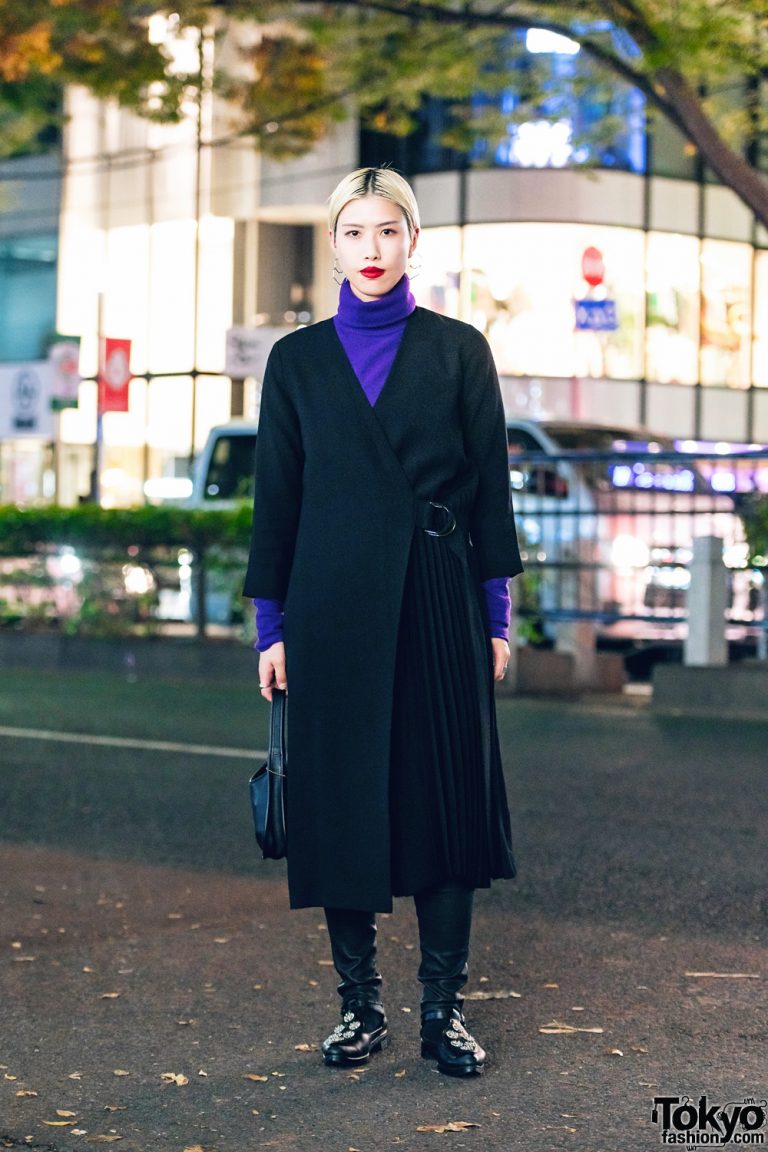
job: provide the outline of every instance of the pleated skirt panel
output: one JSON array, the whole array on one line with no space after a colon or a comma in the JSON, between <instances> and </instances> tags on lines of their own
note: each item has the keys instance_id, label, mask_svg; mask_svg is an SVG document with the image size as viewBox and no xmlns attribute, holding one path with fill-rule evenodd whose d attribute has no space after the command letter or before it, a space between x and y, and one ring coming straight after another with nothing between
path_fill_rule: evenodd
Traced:
<instances>
[{"instance_id":1,"label":"pleated skirt panel","mask_svg":"<svg viewBox=\"0 0 768 1152\"><path fill-rule=\"evenodd\" d=\"M390 783L391 871L393 896L410 895L437 884L455 880L476 887L488 887L492 879L515 876L509 814L497 734L490 651L480 606L465 563L446 540L417 532L414 536L401 611L392 724Z\"/></svg>"}]
</instances>

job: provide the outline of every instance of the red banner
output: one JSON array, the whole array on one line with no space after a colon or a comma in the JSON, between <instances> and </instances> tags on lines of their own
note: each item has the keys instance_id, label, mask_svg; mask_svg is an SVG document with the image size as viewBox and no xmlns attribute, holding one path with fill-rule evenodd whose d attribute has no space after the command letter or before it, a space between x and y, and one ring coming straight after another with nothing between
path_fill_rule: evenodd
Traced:
<instances>
[{"instance_id":1,"label":"red banner","mask_svg":"<svg viewBox=\"0 0 768 1152\"><path fill-rule=\"evenodd\" d=\"M129 408L129 385L131 378L130 365L131 339L106 338L104 342L104 353L98 381L98 393L99 411L104 412L127 412Z\"/></svg>"}]
</instances>

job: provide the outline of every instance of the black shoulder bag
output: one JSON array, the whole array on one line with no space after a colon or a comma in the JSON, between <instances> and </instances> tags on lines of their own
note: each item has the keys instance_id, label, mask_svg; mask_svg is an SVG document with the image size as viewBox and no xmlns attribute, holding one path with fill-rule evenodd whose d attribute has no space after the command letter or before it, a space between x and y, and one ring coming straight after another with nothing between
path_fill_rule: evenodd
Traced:
<instances>
[{"instance_id":1,"label":"black shoulder bag","mask_svg":"<svg viewBox=\"0 0 768 1152\"><path fill-rule=\"evenodd\" d=\"M250 779L250 794L256 839L264 859L282 859L286 854L286 771L285 724L286 692L282 690L273 689L267 761L261 765Z\"/></svg>"}]
</instances>

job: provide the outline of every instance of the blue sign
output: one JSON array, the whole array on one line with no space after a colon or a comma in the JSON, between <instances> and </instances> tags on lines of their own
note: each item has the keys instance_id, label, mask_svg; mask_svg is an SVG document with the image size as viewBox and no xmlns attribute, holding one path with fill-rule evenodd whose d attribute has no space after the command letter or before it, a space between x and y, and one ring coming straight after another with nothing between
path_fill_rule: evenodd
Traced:
<instances>
[{"instance_id":1,"label":"blue sign","mask_svg":"<svg viewBox=\"0 0 768 1152\"><path fill-rule=\"evenodd\" d=\"M617 330L619 326L615 300L599 300L585 299L575 301L575 327L577 331L612 331Z\"/></svg>"}]
</instances>

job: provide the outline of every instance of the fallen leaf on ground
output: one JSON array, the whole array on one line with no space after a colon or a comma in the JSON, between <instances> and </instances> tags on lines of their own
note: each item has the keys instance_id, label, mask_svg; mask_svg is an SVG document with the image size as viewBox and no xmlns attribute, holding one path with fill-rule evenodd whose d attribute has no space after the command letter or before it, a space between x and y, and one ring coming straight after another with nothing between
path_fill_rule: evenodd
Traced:
<instances>
[{"instance_id":1,"label":"fallen leaf on ground","mask_svg":"<svg viewBox=\"0 0 768 1152\"><path fill-rule=\"evenodd\" d=\"M587 1033L602 1034L605 1030L601 1027L593 1027L589 1028L577 1027L561 1022L554 1020L547 1025L539 1027L538 1032L544 1034L562 1034Z\"/></svg>"},{"instance_id":2,"label":"fallen leaf on ground","mask_svg":"<svg viewBox=\"0 0 768 1152\"><path fill-rule=\"evenodd\" d=\"M119 992L107 992L102 994L100 998L105 999L116 999L120 997L121 993Z\"/></svg>"},{"instance_id":3,"label":"fallen leaf on ground","mask_svg":"<svg viewBox=\"0 0 768 1152\"><path fill-rule=\"evenodd\" d=\"M416 1130L422 1132L434 1132L438 1133L455 1132L461 1132L475 1128L480 1128L481 1125L473 1122L457 1121L444 1124L428 1125L418 1126Z\"/></svg>"},{"instance_id":4,"label":"fallen leaf on ground","mask_svg":"<svg viewBox=\"0 0 768 1152\"><path fill-rule=\"evenodd\" d=\"M269 1077L265 1075L261 1075L253 1073L245 1074L245 1079L256 1082L267 1082L269 1079Z\"/></svg>"},{"instance_id":5,"label":"fallen leaf on ground","mask_svg":"<svg viewBox=\"0 0 768 1152\"><path fill-rule=\"evenodd\" d=\"M31 955L21 955L12 957L13 961L18 963L29 962L33 962L36 958L35 956Z\"/></svg>"},{"instance_id":6,"label":"fallen leaf on ground","mask_svg":"<svg viewBox=\"0 0 768 1152\"><path fill-rule=\"evenodd\" d=\"M54 1121L50 1120L45 1120L41 1122L47 1126L69 1126L74 1122L71 1120L58 1120Z\"/></svg>"},{"instance_id":7,"label":"fallen leaf on ground","mask_svg":"<svg viewBox=\"0 0 768 1152\"><path fill-rule=\"evenodd\" d=\"M226 944L230 942L230 938L226 937L214 937L214 943L221 944Z\"/></svg>"},{"instance_id":8,"label":"fallen leaf on ground","mask_svg":"<svg viewBox=\"0 0 768 1152\"><path fill-rule=\"evenodd\" d=\"M688 971L684 973L684 976L692 978L737 979L753 979L757 980L761 979L761 975L756 973L728 972L696 971Z\"/></svg>"},{"instance_id":9,"label":"fallen leaf on ground","mask_svg":"<svg viewBox=\"0 0 768 1152\"><path fill-rule=\"evenodd\" d=\"M318 1045L309 1043L302 1043L294 1046L294 1050L302 1052L312 1052L318 1050Z\"/></svg>"},{"instance_id":10,"label":"fallen leaf on ground","mask_svg":"<svg viewBox=\"0 0 768 1152\"><path fill-rule=\"evenodd\" d=\"M14 1075L13 1075L6 1073L3 1078L7 1081L15 1081L19 1078Z\"/></svg>"},{"instance_id":11,"label":"fallen leaf on ground","mask_svg":"<svg viewBox=\"0 0 768 1152\"><path fill-rule=\"evenodd\" d=\"M56 1109L56 1116L63 1118L72 1118L76 1117L76 1112L70 1110Z\"/></svg>"},{"instance_id":12,"label":"fallen leaf on ground","mask_svg":"<svg viewBox=\"0 0 768 1152\"><path fill-rule=\"evenodd\" d=\"M176 1025L183 1026L191 1026L196 1023L196 1019L191 1019L183 1020L185 1019L180 1019L176 1021Z\"/></svg>"},{"instance_id":13,"label":"fallen leaf on ground","mask_svg":"<svg viewBox=\"0 0 768 1152\"><path fill-rule=\"evenodd\" d=\"M612 1056L623 1057L624 1054L623 1051L617 1048L607 1049L607 1054Z\"/></svg>"},{"instance_id":14,"label":"fallen leaf on ground","mask_svg":"<svg viewBox=\"0 0 768 1152\"><path fill-rule=\"evenodd\" d=\"M208 1074L205 1070L201 1069L197 1072L199 1077L207 1078Z\"/></svg>"},{"instance_id":15,"label":"fallen leaf on ground","mask_svg":"<svg viewBox=\"0 0 768 1152\"><path fill-rule=\"evenodd\" d=\"M38 1093L36 1091L28 1090L20 1090L16 1092L16 1097L22 1097L26 1098L31 1097L37 1097Z\"/></svg>"},{"instance_id":16,"label":"fallen leaf on ground","mask_svg":"<svg viewBox=\"0 0 768 1152\"><path fill-rule=\"evenodd\" d=\"M512 998L522 998L522 994L511 990L500 990L494 991L476 990L465 995L465 999L471 1001L502 1000Z\"/></svg>"},{"instance_id":17,"label":"fallen leaf on ground","mask_svg":"<svg viewBox=\"0 0 768 1152\"><path fill-rule=\"evenodd\" d=\"M206 1152L201 1145L197 1144L193 1146L187 1146L182 1152Z\"/></svg>"},{"instance_id":18,"label":"fallen leaf on ground","mask_svg":"<svg viewBox=\"0 0 768 1152\"><path fill-rule=\"evenodd\" d=\"M81 1072L74 1072L67 1077L74 1080L79 1080L83 1077Z\"/></svg>"},{"instance_id":19,"label":"fallen leaf on ground","mask_svg":"<svg viewBox=\"0 0 768 1152\"><path fill-rule=\"evenodd\" d=\"M113 1070L113 1075L117 1077L126 1077L130 1075L130 1073L128 1070L120 1069Z\"/></svg>"},{"instance_id":20,"label":"fallen leaf on ground","mask_svg":"<svg viewBox=\"0 0 768 1152\"><path fill-rule=\"evenodd\" d=\"M548 989L559 989L559 984L554 982L547 982L542 985L543 988Z\"/></svg>"},{"instance_id":21,"label":"fallen leaf on ground","mask_svg":"<svg viewBox=\"0 0 768 1152\"><path fill-rule=\"evenodd\" d=\"M161 1080L164 1082L176 1084L178 1086L183 1086L189 1083L188 1077L182 1074L169 1072L161 1075Z\"/></svg>"}]
</instances>

